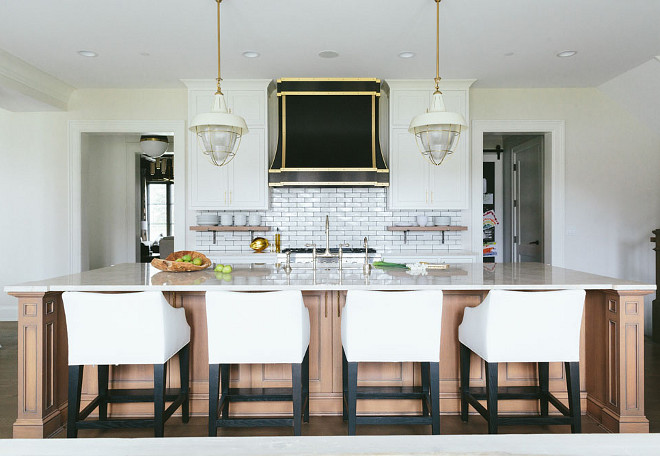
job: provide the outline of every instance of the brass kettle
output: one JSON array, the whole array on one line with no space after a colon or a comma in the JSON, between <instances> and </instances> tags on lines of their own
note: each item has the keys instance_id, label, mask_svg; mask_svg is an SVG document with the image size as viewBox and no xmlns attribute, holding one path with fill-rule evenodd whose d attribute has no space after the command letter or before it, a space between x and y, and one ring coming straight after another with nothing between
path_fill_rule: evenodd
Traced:
<instances>
[{"instance_id":1,"label":"brass kettle","mask_svg":"<svg viewBox=\"0 0 660 456\"><path fill-rule=\"evenodd\" d=\"M259 253L266 249L269 245L269 241L265 238L261 237L256 237L258 238L254 238L250 244L250 248L254 250L256 252L254 253Z\"/></svg>"}]
</instances>

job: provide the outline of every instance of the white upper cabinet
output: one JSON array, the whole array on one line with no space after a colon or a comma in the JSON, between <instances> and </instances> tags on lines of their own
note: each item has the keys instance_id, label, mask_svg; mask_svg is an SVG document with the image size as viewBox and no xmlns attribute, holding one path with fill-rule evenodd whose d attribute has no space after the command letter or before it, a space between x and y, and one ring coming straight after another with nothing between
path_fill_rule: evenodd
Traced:
<instances>
[{"instance_id":1,"label":"white upper cabinet","mask_svg":"<svg viewBox=\"0 0 660 456\"><path fill-rule=\"evenodd\" d=\"M389 206L393 209L467 209L469 205L469 136L467 128L463 130L456 150L453 155L448 156L440 166L431 165L421 154L416 143L414 135L408 133L408 126L413 117L426 111L430 105L432 95L434 90L432 81L408 80L388 80L390 105L390 175ZM447 110L463 114L469 125L469 88L474 80L444 81L440 87Z\"/></svg>"},{"instance_id":2,"label":"white upper cabinet","mask_svg":"<svg viewBox=\"0 0 660 456\"><path fill-rule=\"evenodd\" d=\"M246 80L244 81L223 81L222 87L228 107L235 113L243 117L248 125L249 133L243 136L237 154L229 164L221 167L213 166L200 149L199 140L193 133L189 133L189 164L188 175L190 208L200 210L268 210L268 189L267 180L268 158L268 116L267 105L269 80ZM196 114L210 111L215 90L215 81L184 81L189 89L189 123Z\"/></svg>"}]
</instances>

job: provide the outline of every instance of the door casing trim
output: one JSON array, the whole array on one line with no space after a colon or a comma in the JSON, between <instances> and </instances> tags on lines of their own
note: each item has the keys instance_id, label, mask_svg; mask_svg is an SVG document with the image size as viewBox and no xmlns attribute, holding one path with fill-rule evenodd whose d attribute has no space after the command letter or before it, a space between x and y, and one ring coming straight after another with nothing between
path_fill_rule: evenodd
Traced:
<instances>
[{"instance_id":1,"label":"door casing trim","mask_svg":"<svg viewBox=\"0 0 660 456\"><path fill-rule=\"evenodd\" d=\"M545 242L550 244L548 249L550 256L545 258L545 262L554 266L564 267L564 249L565 241L564 237L565 215L565 122L561 120L471 120L471 224L472 228L471 239L472 252L480 253L482 249L482 206L483 202L482 191L483 169L483 134L488 132L499 133L534 133L544 135L545 141L545 165L545 179L551 189L545 198L551 211L544 211L549 215L550 221L544 224L551 229L545 233ZM477 261L482 262L483 256L478 254Z\"/></svg>"}]
</instances>

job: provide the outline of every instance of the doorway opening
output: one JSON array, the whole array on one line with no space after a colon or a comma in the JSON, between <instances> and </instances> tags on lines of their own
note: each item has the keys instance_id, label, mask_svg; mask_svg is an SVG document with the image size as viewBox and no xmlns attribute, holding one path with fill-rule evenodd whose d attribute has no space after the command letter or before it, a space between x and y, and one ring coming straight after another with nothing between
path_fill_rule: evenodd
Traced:
<instances>
[{"instance_id":1,"label":"doorway opening","mask_svg":"<svg viewBox=\"0 0 660 456\"><path fill-rule=\"evenodd\" d=\"M470 243L473 252L479 252L483 262L505 262L538 261L560 267L564 265L565 150L564 137L565 126L563 121L501 120L473 120L471 126L471 170L472 181L471 222L472 230ZM484 252L484 221L486 226L487 245L485 257Z\"/></svg>"},{"instance_id":2,"label":"doorway opening","mask_svg":"<svg viewBox=\"0 0 660 456\"><path fill-rule=\"evenodd\" d=\"M483 263L504 262L544 262L544 135L529 133L485 133L483 139Z\"/></svg>"},{"instance_id":3,"label":"doorway opening","mask_svg":"<svg viewBox=\"0 0 660 456\"><path fill-rule=\"evenodd\" d=\"M168 137L170 151L157 158L144 155L139 144L141 135L132 133L101 133L92 132L81 134L81 266L82 271L100 268L120 263L147 262L159 256L160 244L164 245L166 251L173 250L174 230L174 156L172 152L173 136Z\"/></svg>"},{"instance_id":4,"label":"doorway opening","mask_svg":"<svg viewBox=\"0 0 660 456\"><path fill-rule=\"evenodd\" d=\"M69 121L69 184L69 261L71 274L122 262L139 262L141 258L141 243L146 240L149 227L141 190L140 169L141 149L139 145L140 136L146 132L168 137L169 148L163 157L173 153L171 168L173 180L184 183L186 130L184 121L97 120L93 121ZM171 221L174 237L172 250L184 250L186 230L185 185L175 185L170 195L171 211ZM97 152L107 148L111 153L97 153L91 158L99 160L93 166L84 154L96 148L90 145L90 140L98 142ZM112 179L109 173L112 168L123 178ZM111 219L106 217L109 212L116 216ZM93 175L88 173L92 165ZM89 227L90 220L94 227Z\"/></svg>"}]
</instances>

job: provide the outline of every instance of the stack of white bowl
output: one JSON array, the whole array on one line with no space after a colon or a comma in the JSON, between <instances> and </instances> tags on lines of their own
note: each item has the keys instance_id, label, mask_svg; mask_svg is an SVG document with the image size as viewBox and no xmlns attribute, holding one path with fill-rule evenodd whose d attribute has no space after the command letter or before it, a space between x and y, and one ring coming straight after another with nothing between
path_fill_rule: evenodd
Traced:
<instances>
[{"instance_id":1,"label":"stack of white bowl","mask_svg":"<svg viewBox=\"0 0 660 456\"><path fill-rule=\"evenodd\" d=\"M218 225L219 221L219 217L217 214L209 213L202 213L197 216L197 224L201 226L213 226Z\"/></svg>"}]
</instances>

